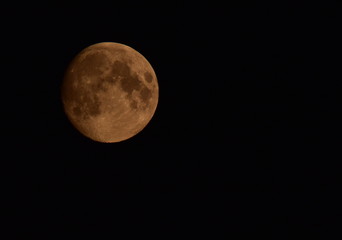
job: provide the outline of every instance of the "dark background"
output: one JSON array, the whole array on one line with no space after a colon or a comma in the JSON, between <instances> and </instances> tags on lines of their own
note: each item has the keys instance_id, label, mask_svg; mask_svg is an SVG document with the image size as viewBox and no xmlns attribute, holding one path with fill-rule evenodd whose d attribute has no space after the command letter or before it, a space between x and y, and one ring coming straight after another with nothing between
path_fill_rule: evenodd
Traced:
<instances>
[{"instance_id":1,"label":"dark background","mask_svg":"<svg viewBox=\"0 0 342 240\"><path fill-rule=\"evenodd\" d=\"M144 3L88 3L83 2L34 4L4 6L1 10L2 67L5 72L2 81L3 131L3 191L10 205L5 205L7 221L16 234L32 235L65 232L74 236L80 232L94 235L109 230L115 235L122 231L129 235L161 232L161 237L186 230L190 235L208 231L209 235L234 232L249 233L265 229L277 239L286 239L292 232L301 231L304 237L309 232L327 237L338 224L334 219L338 216L337 197L340 191L341 102L340 49L341 4L334 2L318 5L309 5L289 1L285 3L224 4L220 5L201 3L194 4L177 2L152 5ZM89 45L104 41L119 42L133 47L147 58L155 70L159 82L160 100L154 117L144 130L129 140L113 144L102 144L84 137L74 129L64 114L60 96L60 88L65 69L76 54Z\"/></svg>"}]
</instances>

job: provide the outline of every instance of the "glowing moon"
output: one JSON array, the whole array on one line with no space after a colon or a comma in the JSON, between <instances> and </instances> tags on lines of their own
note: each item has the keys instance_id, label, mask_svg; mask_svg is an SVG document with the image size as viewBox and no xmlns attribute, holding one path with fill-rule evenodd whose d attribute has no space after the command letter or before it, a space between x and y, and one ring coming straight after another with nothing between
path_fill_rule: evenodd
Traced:
<instances>
[{"instance_id":1,"label":"glowing moon","mask_svg":"<svg viewBox=\"0 0 342 240\"><path fill-rule=\"evenodd\" d=\"M62 99L66 115L74 126L77 129L84 135L96 141L103 142L118 142L131 138L142 130L149 122L153 116L157 106L159 94L159 89L156 75L151 65L140 53L128 46L122 44L110 42L104 42L89 46L80 52L73 60L70 64L65 74L62 86Z\"/></svg>"}]
</instances>

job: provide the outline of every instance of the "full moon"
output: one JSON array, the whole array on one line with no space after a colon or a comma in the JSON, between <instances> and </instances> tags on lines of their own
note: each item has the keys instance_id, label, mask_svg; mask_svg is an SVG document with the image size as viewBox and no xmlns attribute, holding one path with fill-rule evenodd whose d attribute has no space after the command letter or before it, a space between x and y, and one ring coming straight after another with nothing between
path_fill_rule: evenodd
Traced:
<instances>
[{"instance_id":1,"label":"full moon","mask_svg":"<svg viewBox=\"0 0 342 240\"><path fill-rule=\"evenodd\" d=\"M102 42L90 46L81 51L71 62L65 73L61 89L61 95L65 113L72 124L77 130L90 139L100 142L109 142L107 143L119 142L131 138L141 131L149 122L154 114L158 103L159 93L159 89L156 75L152 67L145 57L132 48L123 44L111 42Z\"/></svg>"}]
</instances>

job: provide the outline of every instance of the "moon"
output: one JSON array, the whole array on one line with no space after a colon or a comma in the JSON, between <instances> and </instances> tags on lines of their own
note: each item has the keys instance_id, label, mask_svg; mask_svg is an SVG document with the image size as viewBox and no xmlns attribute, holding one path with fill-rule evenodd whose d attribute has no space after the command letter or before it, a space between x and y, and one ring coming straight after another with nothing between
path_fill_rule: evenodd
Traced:
<instances>
[{"instance_id":1,"label":"moon","mask_svg":"<svg viewBox=\"0 0 342 240\"><path fill-rule=\"evenodd\" d=\"M123 44L111 42L102 42L90 46L84 49L72 60L65 73L61 89L61 95L65 113L72 124L80 133L89 138L96 141L110 143L124 141L134 136L142 130L149 123L155 112L158 103L159 93L159 88L156 75L152 67L145 57L131 47Z\"/></svg>"}]
</instances>

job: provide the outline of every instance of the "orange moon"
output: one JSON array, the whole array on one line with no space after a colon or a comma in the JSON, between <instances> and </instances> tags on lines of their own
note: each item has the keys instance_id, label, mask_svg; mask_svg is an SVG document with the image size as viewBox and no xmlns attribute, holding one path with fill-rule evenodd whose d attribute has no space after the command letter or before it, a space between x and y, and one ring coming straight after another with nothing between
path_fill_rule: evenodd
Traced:
<instances>
[{"instance_id":1,"label":"orange moon","mask_svg":"<svg viewBox=\"0 0 342 240\"><path fill-rule=\"evenodd\" d=\"M68 118L76 129L84 135L95 141L112 143L119 142L131 138L141 131L149 122L154 114L158 103L159 93L159 88L156 75L152 67L145 57L132 48L123 44L111 42L102 42L90 46L81 51L71 62L65 73L61 89L61 94L65 112Z\"/></svg>"}]
</instances>

